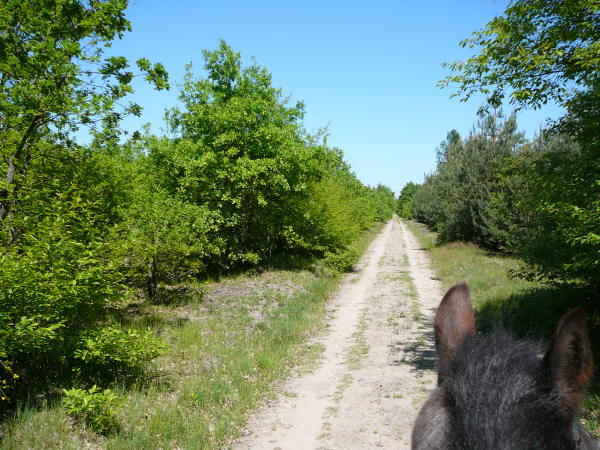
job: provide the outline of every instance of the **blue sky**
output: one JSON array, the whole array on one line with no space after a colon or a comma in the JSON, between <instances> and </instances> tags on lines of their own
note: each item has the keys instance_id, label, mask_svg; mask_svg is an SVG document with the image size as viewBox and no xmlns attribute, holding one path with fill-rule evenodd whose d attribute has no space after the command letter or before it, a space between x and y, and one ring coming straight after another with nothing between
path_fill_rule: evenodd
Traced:
<instances>
[{"instance_id":1,"label":"blue sky","mask_svg":"<svg viewBox=\"0 0 600 450\"><path fill-rule=\"evenodd\" d=\"M186 62L193 62L196 72L201 73L201 49L215 49L221 38L242 54L244 61L249 62L252 56L273 74L273 83L294 101L303 100L306 106L305 126L311 132L329 124L329 145L343 149L347 160L362 182L370 185L385 184L398 192L407 181L422 182L424 174L435 168L435 148L453 127L465 136L472 127L482 97L463 103L435 85L448 73L440 64L468 57L468 51L460 48L458 43L504 10L507 2L490 0L370 1L241 1L225 0L210 2L187 0L132 0L128 9L128 16L134 30L115 43L111 52L134 59L143 56L162 62L170 73L172 88L170 92L158 93L139 83L133 99L145 107L141 120L128 120L124 127L134 129L144 122L151 122L154 132L160 132L165 108L176 105L178 92L177 83L181 80ZM558 108L551 106L539 111L526 111L519 115L519 127L532 137L548 117L555 118L561 114Z\"/></svg>"}]
</instances>

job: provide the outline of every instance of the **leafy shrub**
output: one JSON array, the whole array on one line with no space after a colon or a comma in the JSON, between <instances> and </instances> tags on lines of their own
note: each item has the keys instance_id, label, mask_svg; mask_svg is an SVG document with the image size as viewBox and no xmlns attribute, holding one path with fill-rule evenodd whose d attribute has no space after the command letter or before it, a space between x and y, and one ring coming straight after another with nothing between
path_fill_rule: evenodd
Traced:
<instances>
[{"instance_id":1,"label":"leafy shrub","mask_svg":"<svg viewBox=\"0 0 600 450\"><path fill-rule=\"evenodd\" d=\"M392 215L395 202L394 195L391 189L380 185L376 188L370 188L362 184L344 161L340 150L333 148L326 151L326 175L319 182L312 185L305 200L299 207L295 222L296 238L294 243L301 243L301 247L314 253L335 258L328 254L342 252L355 241L378 220L386 220Z\"/></svg>"},{"instance_id":2,"label":"leafy shrub","mask_svg":"<svg viewBox=\"0 0 600 450\"><path fill-rule=\"evenodd\" d=\"M9 363L6 359L6 353L0 351L0 402L5 402L10 400L9 393L13 386L15 382L19 377L19 374L14 373Z\"/></svg>"},{"instance_id":3,"label":"leafy shrub","mask_svg":"<svg viewBox=\"0 0 600 450\"><path fill-rule=\"evenodd\" d=\"M111 325L96 330L84 337L80 342L80 347L74 351L74 358L81 361L82 365L76 368L79 373L93 379L119 376L126 377L142 374L149 363L164 351L164 343L160 338L155 338L150 330L143 332L132 330L122 330L116 325Z\"/></svg>"},{"instance_id":4,"label":"leafy shrub","mask_svg":"<svg viewBox=\"0 0 600 450\"><path fill-rule=\"evenodd\" d=\"M341 272L348 272L352 271L354 266L358 260L360 255L355 249L351 248L347 248L336 252L326 252L324 260L327 265Z\"/></svg>"},{"instance_id":5,"label":"leafy shrub","mask_svg":"<svg viewBox=\"0 0 600 450\"><path fill-rule=\"evenodd\" d=\"M5 348L13 357L17 357L21 355L30 355L42 351L50 346L58 337L57 333L64 325L63 321L54 324L42 325L43 321L43 316L29 317L22 316L19 320L4 327L0 334Z\"/></svg>"},{"instance_id":6,"label":"leafy shrub","mask_svg":"<svg viewBox=\"0 0 600 450\"><path fill-rule=\"evenodd\" d=\"M583 133L575 139L567 134L545 133L533 142L528 151L522 154L516 169L527 182L527 191L517 206L522 210L522 214L531 217L529 228L516 239L515 247L529 265L528 275L554 282L582 282L596 287L600 286L600 165L598 145L588 141ZM600 121L596 121L596 131ZM586 129L581 125L580 130Z\"/></svg>"},{"instance_id":7,"label":"leafy shrub","mask_svg":"<svg viewBox=\"0 0 600 450\"><path fill-rule=\"evenodd\" d=\"M108 389L101 390L95 385L87 390L75 388L68 390L63 390L65 396L63 399L63 404L66 409L68 414L78 421L83 423L98 433L106 434L118 430L119 427L115 409L122 401L112 390Z\"/></svg>"},{"instance_id":8,"label":"leafy shrub","mask_svg":"<svg viewBox=\"0 0 600 450\"><path fill-rule=\"evenodd\" d=\"M379 184L375 188L371 188L371 196L376 208L376 212L375 219L378 221L385 221L390 219L394 214L396 207L396 200L393 191L389 187Z\"/></svg>"},{"instance_id":9,"label":"leafy shrub","mask_svg":"<svg viewBox=\"0 0 600 450\"><path fill-rule=\"evenodd\" d=\"M113 264L106 257L106 246L93 226L100 218L92 211L93 205L79 198L76 192L57 195L40 208L39 216L34 215L27 220L18 221L19 227L24 230L16 244L3 248L0 257L0 343L0 347L14 370L30 382L43 379L54 380L62 376L65 367L64 360L72 358L72 349L83 330L90 328L103 319L107 305L119 298L122 287L120 274L113 270Z\"/></svg>"},{"instance_id":10,"label":"leafy shrub","mask_svg":"<svg viewBox=\"0 0 600 450\"><path fill-rule=\"evenodd\" d=\"M127 273L129 281L137 285L145 284L149 299L154 303L158 302L157 289L159 281L181 281L200 272L204 267L203 262L211 255L219 252L218 241L209 242L208 233L215 230L214 217L205 207L182 201L152 186L151 177L146 173L146 179L139 179L134 190L135 196L123 209L124 220L113 229L114 238L113 253L122 263L123 271Z\"/></svg>"}]
</instances>

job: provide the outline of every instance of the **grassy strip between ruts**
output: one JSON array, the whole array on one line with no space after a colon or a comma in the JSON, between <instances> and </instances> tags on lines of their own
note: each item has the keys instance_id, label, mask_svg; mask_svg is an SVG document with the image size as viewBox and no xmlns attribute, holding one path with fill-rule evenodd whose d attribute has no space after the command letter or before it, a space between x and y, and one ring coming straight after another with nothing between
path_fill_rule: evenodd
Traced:
<instances>
[{"instance_id":1,"label":"grassy strip between ruts","mask_svg":"<svg viewBox=\"0 0 600 450\"><path fill-rule=\"evenodd\" d=\"M561 315L575 306L588 306L588 322L595 359L598 365L600 361L600 320L598 313L592 314L590 292L571 287L557 287L510 277L510 271L519 268L523 263L516 258L487 252L472 244L454 243L440 245L436 244L436 235L419 222L403 220L425 248L429 250L434 269L441 278L445 289L460 281L466 280L470 287L479 329L488 330L499 324L513 331L518 336L535 339L549 339ZM600 436L600 371L596 369L596 374L586 398L582 417L584 423L598 440Z\"/></svg>"},{"instance_id":2,"label":"grassy strip between ruts","mask_svg":"<svg viewBox=\"0 0 600 450\"><path fill-rule=\"evenodd\" d=\"M63 449L98 448L120 449L133 448L220 448L228 445L260 401L272 393L274 382L289 374L290 368L318 356L320 349L302 345L307 336L319 329L323 322L326 300L339 281L339 276L318 264L295 265L294 269L265 269L262 273L252 272L218 281L182 286L174 286L164 290L164 304L131 303L120 315L122 326L140 329L151 329L168 343L166 354L157 360L152 375L132 386L113 386L125 400L117 410L119 431L107 436L100 436L73 422L59 401L40 408L23 408L5 428L0 448L59 448ZM384 225L380 224L364 235L353 247L361 255Z\"/></svg>"}]
</instances>

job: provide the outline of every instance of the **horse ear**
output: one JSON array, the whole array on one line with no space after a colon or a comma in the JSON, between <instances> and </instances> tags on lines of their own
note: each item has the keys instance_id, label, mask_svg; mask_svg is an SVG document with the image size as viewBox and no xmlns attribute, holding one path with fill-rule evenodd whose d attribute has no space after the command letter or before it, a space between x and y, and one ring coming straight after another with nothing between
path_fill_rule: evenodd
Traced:
<instances>
[{"instance_id":1,"label":"horse ear","mask_svg":"<svg viewBox=\"0 0 600 450\"><path fill-rule=\"evenodd\" d=\"M593 360L590 341L587 330L583 308L577 308L564 315L559 321L549 350L545 359L549 363L552 376L552 381L555 391L559 393L566 409L571 414L576 413L580 406L583 393L592 376L593 370Z\"/></svg>"},{"instance_id":2,"label":"horse ear","mask_svg":"<svg viewBox=\"0 0 600 450\"><path fill-rule=\"evenodd\" d=\"M476 334L476 326L471 302L469 289L466 283L462 282L455 285L446 293L441 302L436 314L434 327L435 335L435 339L439 362L438 379L438 384L441 384L449 368L451 361L455 358L460 347L467 336L472 336Z\"/></svg>"}]
</instances>

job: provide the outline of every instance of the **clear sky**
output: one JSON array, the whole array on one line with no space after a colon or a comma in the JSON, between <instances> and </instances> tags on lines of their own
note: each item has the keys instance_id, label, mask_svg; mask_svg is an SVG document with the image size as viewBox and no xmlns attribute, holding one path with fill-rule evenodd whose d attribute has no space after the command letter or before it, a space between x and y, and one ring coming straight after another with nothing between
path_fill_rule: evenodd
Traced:
<instances>
[{"instance_id":1,"label":"clear sky","mask_svg":"<svg viewBox=\"0 0 600 450\"><path fill-rule=\"evenodd\" d=\"M164 109L177 104L178 87L186 63L193 62L196 72L201 73L201 49L215 49L221 37L248 62L252 56L273 74L273 84L294 100L303 100L306 106L305 126L311 132L329 124L329 145L341 148L356 174L365 184L374 185L380 182L398 192L407 181L422 182L424 174L435 168L435 148L453 127L465 136L472 127L482 97L463 103L435 85L448 73L440 64L468 57L469 53L457 44L505 9L505 0L355 1L304 0L300 1L228 0L205 2L194 0L132 0L127 13L134 30L114 44L111 52L134 59L144 56L163 63L170 74L172 89L166 93L159 93L139 84L134 99L145 108L141 121L128 120L124 127L134 129L144 122L152 122L154 132L160 132ZM519 127L531 137L548 117L557 118L561 112L555 106L538 111L527 111L519 114Z\"/></svg>"}]
</instances>

